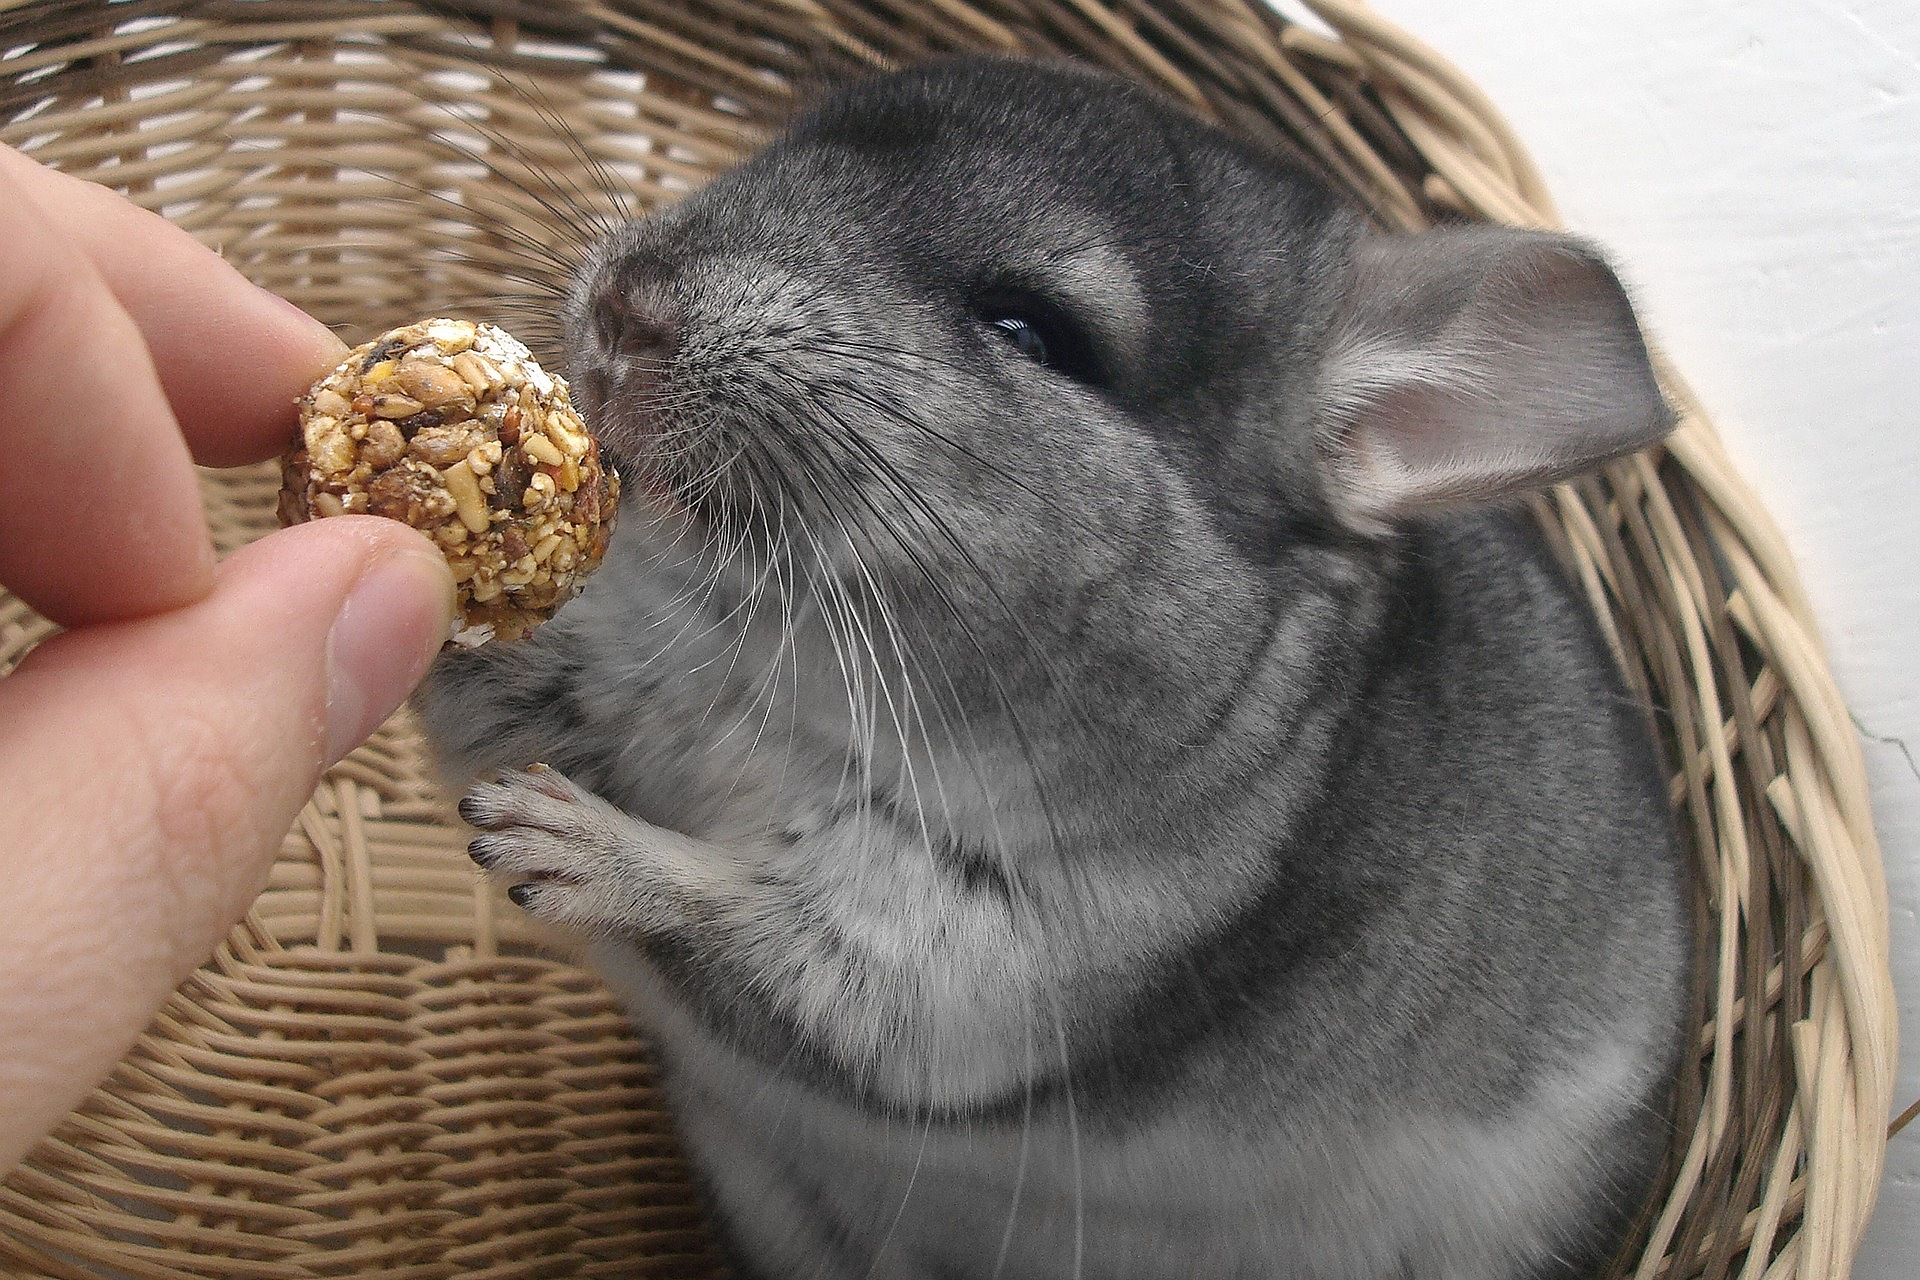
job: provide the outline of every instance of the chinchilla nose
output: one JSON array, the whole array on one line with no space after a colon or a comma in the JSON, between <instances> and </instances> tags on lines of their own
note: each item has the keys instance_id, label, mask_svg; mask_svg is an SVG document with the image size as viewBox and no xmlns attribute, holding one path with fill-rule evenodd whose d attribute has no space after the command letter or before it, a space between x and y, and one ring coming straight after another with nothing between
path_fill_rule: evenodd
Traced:
<instances>
[{"instance_id":1,"label":"chinchilla nose","mask_svg":"<svg viewBox=\"0 0 1920 1280\"><path fill-rule=\"evenodd\" d=\"M596 336L604 352L634 361L641 370L657 373L663 369L678 350L685 314L663 280L622 273L604 283L594 295L592 313Z\"/></svg>"}]
</instances>

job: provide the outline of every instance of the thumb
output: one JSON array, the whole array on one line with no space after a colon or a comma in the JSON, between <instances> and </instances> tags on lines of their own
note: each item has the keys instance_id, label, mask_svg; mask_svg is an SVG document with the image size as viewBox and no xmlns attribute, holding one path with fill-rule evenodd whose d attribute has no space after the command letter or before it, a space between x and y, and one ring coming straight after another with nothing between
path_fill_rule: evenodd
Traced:
<instances>
[{"instance_id":1,"label":"thumb","mask_svg":"<svg viewBox=\"0 0 1920 1280\"><path fill-rule=\"evenodd\" d=\"M454 590L444 560L425 538L392 520L343 517L285 529L238 552L219 567L213 594L169 613L68 632L39 647L0 686L0 974L0 1098L0 1172L64 1115L122 1055L174 987L206 956L259 892L281 841L325 766L369 734L417 684L448 632Z\"/></svg>"}]
</instances>

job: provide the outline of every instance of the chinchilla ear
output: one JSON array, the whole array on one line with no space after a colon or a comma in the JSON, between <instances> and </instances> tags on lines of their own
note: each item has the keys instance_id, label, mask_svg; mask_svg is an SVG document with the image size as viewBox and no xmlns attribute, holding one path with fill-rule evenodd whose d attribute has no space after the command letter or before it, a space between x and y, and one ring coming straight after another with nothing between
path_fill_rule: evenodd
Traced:
<instances>
[{"instance_id":1,"label":"chinchilla ear","mask_svg":"<svg viewBox=\"0 0 1920 1280\"><path fill-rule=\"evenodd\" d=\"M1554 481L1662 438L1673 426L1673 414L1660 394L1637 322L1620 282L1596 250L1571 236L1477 225L1402 236L1364 235L1354 248L1347 292L1325 369L1326 400L1319 443L1329 469L1335 501L1350 524L1376 533L1411 510L1435 504L1476 500Z\"/></svg>"}]
</instances>

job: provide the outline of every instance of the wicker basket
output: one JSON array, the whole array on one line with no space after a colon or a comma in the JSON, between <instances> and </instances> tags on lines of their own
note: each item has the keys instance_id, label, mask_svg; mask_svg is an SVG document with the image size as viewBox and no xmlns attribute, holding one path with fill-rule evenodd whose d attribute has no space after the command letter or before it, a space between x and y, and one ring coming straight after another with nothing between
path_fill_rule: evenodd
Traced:
<instances>
[{"instance_id":1,"label":"wicker basket","mask_svg":"<svg viewBox=\"0 0 1920 1280\"><path fill-rule=\"evenodd\" d=\"M568 239L549 206L611 213L672 199L736 157L780 119L795 86L846 64L887 64L960 47L1075 54L1152 82L1198 111L1315 164L1395 228L1460 216L1549 225L1555 214L1536 172L1482 96L1434 55L1349 0L1313 4L1337 39L1287 23L1256 0L438 0L423 6L377 0L0 0L0 139L165 213L254 278L357 337L374 327L450 308L509 313L549 277L539 251ZM520 916L479 881L404 715L330 773L287 838L269 888L220 951L174 998L111 1079L0 1188L0 1265L11 1275L59 1277L488 1277L721 1275L641 1045L591 974L543 956ZM1844 1277L1879 1180L1895 1050L1884 893L1859 752L1783 544L1677 378L1666 378L1686 421L1669 444L1539 500L1539 509L1664 728L1676 803L1701 865L1700 1047L1678 1090L1677 1140L1663 1189L1614 1271L1652 1277ZM251 471L207 477L216 530L229 548L270 526L272 477ZM0 671L47 631L16 602L0 597Z\"/></svg>"}]
</instances>

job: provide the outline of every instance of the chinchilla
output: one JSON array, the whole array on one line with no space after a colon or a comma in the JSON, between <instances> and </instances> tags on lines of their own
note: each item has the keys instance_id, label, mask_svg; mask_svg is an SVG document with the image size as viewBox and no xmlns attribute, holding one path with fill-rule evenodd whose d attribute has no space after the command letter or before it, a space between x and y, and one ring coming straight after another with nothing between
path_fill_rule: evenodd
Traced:
<instances>
[{"instance_id":1,"label":"chinchilla","mask_svg":"<svg viewBox=\"0 0 1920 1280\"><path fill-rule=\"evenodd\" d=\"M1622 286L1593 247L1561 235L1481 226L1379 235L1319 181L1112 77L1066 66L967 57L874 78L827 95L762 152L688 198L593 244L562 305L572 380L589 421L625 470L629 499L607 563L582 596L530 641L444 657L419 702L480 834L471 852L533 917L576 930L661 1055L677 1120L739 1269L757 1277L1479 1279L1581 1275L1611 1248L1661 1160L1689 958L1681 861L1645 717L1534 529L1501 499L1659 439L1671 424Z\"/></svg>"}]
</instances>

